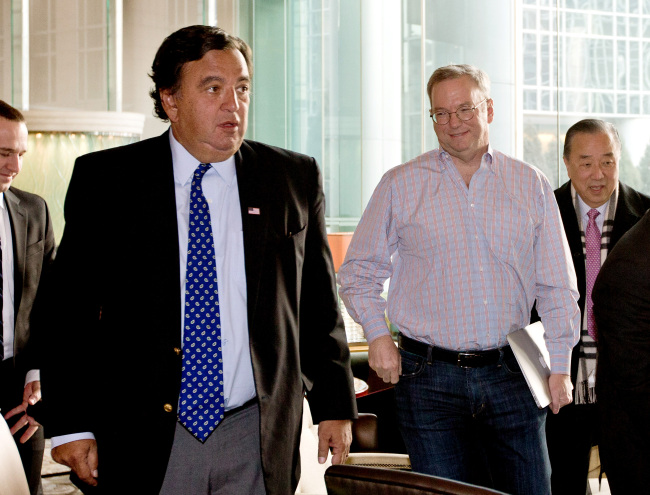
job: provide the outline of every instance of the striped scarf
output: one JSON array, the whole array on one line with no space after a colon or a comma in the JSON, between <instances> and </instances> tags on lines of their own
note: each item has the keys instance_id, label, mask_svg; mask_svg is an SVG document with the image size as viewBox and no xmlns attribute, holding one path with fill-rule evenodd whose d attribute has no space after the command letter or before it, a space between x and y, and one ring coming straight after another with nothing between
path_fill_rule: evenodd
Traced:
<instances>
[{"instance_id":1,"label":"striped scarf","mask_svg":"<svg viewBox=\"0 0 650 495\"><path fill-rule=\"evenodd\" d=\"M587 314L585 301L585 311L583 311L579 345L579 358L578 371L574 397L574 403L579 404L596 403L595 384L595 373L597 357L596 343L589 335L587 329ZM613 227L618 195L618 185L611 195L606 209L601 238L601 266L607 256ZM586 246L584 229L578 196L574 187L571 184L571 192L574 206L578 220L584 257L586 262Z\"/></svg>"}]
</instances>

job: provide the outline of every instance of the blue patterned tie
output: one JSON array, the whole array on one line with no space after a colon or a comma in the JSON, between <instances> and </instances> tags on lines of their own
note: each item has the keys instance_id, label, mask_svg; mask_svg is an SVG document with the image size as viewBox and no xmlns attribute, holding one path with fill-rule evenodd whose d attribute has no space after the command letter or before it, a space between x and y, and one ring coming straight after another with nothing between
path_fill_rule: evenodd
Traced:
<instances>
[{"instance_id":1,"label":"blue patterned tie","mask_svg":"<svg viewBox=\"0 0 650 495\"><path fill-rule=\"evenodd\" d=\"M200 164L194 173L191 189L186 281L183 347L183 365L179 412L179 420L199 441L205 442L224 415L223 373L219 305L215 255L209 208L203 193L201 183L205 172L210 168L210 164Z\"/></svg>"}]
</instances>

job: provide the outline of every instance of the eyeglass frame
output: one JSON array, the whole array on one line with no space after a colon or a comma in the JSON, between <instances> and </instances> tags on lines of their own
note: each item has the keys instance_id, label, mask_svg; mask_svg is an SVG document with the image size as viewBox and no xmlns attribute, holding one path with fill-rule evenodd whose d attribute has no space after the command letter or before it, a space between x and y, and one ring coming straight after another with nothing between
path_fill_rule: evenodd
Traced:
<instances>
[{"instance_id":1,"label":"eyeglass frame","mask_svg":"<svg viewBox=\"0 0 650 495\"><path fill-rule=\"evenodd\" d=\"M448 111L440 112L431 112L430 117L435 124L440 125L447 125L451 120L451 115L455 114L459 121L466 122L470 121L474 118L476 109L481 105L488 101L492 99L486 96L486 98L473 106L468 108L462 107L453 112L446 112ZM436 113L443 113L447 114L448 118L447 122L441 123L437 122L434 117ZM467 119L462 119L458 113L460 110L466 111L464 110L471 111L471 116Z\"/></svg>"}]
</instances>

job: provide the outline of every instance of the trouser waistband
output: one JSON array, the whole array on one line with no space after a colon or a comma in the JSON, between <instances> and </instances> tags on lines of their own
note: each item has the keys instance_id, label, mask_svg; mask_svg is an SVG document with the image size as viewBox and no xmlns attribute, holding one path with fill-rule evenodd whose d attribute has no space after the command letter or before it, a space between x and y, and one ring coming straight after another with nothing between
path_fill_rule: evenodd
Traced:
<instances>
[{"instance_id":1,"label":"trouser waistband","mask_svg":"<svg viewBox=\"0 0 650 495\"><path fill-rule=\"evenodd\" d=\"M253 398L242 405L226 411L224 413L224 419L243 410L256 404L257 404L257 398Z\"/></svg>"}]
</instances>

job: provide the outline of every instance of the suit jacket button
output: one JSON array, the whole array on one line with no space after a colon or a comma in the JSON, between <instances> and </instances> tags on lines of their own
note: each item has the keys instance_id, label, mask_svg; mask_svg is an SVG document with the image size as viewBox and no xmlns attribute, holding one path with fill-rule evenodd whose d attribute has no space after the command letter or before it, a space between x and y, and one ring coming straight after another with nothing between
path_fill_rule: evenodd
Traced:
<instances>
[{"instance_id":1,"label":"suit jacket button","mask_svg":"<svg viewBox=\"0 0 650 495\"><path fill-rule=\"evenodd\" d=\"M165 404L164 407L165 412L167 412L169 413L173 411L173 408L171 404Z\"/></svg>"},{"instance_id":2,"label":"suit jacket button","mask_svg":"<svg viewBox=\"0 0 650 495\"><path fill-rule=\"evenodd\" d=\"M175 346L173 350L176 355L180 355L182 351L181 352L181 348L176 347Z\"/></svg>"}]
</instances>

